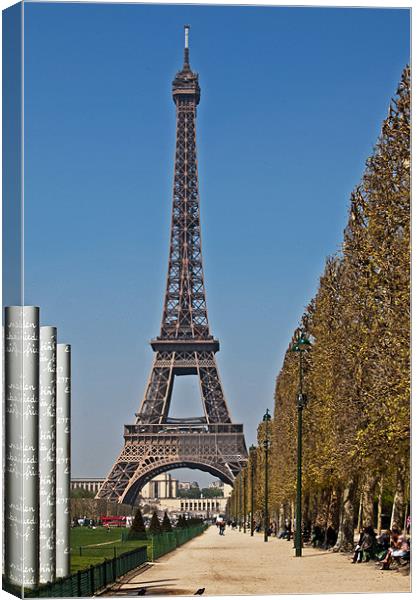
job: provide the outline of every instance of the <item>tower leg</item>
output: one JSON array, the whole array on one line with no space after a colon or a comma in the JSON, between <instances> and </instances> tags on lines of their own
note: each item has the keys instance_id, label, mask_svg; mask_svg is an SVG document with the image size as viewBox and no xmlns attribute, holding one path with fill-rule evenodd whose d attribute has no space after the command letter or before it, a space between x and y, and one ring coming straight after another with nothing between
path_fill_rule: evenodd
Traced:
<instances>
[{"instance_id":1,"label":"tower leg","mask_svg":"<svg viewBox=\"0 0 417 600\"><path fill-rule=\"evenodd\" d=\"M226 404L223 390L214 355L212 352L209 361L205 360L203 361L197 352L198 372L199 374L202 399L209 422L214 423L230 423L231 421L229 412Z\"/></svg>"},{"instance_id":2,"label":"tower leg","mask_svg":"<svg viewBox=\"0 0 417 600\"><path fill-rule=\"evenodd\" d=\"M172 364L174 359L173 355L167 362L169 366L158 366L158 355L154 362L139 415L140 422L149 423L158 423L163 415L167 412L172 391L173 377L173 371Z\"/></svg>"}]
</instances>

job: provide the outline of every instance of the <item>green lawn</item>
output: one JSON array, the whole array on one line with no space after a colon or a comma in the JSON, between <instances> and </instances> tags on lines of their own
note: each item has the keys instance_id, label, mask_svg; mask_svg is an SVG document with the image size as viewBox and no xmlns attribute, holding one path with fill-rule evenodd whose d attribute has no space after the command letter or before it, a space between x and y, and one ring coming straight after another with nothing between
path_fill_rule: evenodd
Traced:
<instances>
[{"instance_id":1,"label":"green lawn","mask_svg":"<svg viewBox=\"0 0 417 600\"><path fill-rule=\"evenodd\" d=\"M108 530L102 527L94 529L89 529L85 527L79 527L71 529L71 571L74 572L87 568L91 565L100 563L107 559L128 551L144 545L151 546L151 540L140 540L122 541L122 533L130 530L123 528L115 528Z\"/></svg>"},{"instance_id":2,"label":"green lawn","mask_svg":"<svg viewBox=\"0 0 417 600\"><path fill-rule=\"evenodd\" d=\"M77 571L86 569L93 565L103 562L106 559L102 557L86 557L74 555L71 555L71 573L77 572Z\"/></svg>"},{"instance_id":3,"label":"green lawn","mask_svg":"<svg viewBox=\"0 0 417 600\"><path fill-rule=\"evenodd\" d=\"M113 528L109 529L102 527L98 527L95 529L90 529L87 527L76 527L71 529L71 548L76 548L87 545L119 540L120 541L122 537L122 532L127 532L128 528Z\"/></svg>"}]
</instances>

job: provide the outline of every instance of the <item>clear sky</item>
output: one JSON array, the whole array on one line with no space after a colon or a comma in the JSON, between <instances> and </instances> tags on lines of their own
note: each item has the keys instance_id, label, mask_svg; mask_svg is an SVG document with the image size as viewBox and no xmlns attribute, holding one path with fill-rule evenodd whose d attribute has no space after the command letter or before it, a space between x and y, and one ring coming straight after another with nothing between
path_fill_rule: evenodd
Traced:
<instances>
[{"instance_id":1,"label":"clear sky","mask_svg":"<svg viewBox=\"0 0 417 600\"><path fill-rule=\"evenodd\" d=\"M233 421L244 423L248 447L256 439L256 427L266 408L273 406L274 385L288 342L307 303L316 291L326 257L340 248L351 190L359 182L409 54L409 10L376 9L50 4L28 4L25 9L25 303L40 305L42 322L59 326L59 340L73 344L72 471L74 476L105 476L121 448L124 423L132 423L144 391L153 356L148 340L159 333L167 266L175 133L175 109L171 96L171 81L182 63L183 24L190 23L191 67L199 72L202 91L197 127L204 264L210 325L221 346L218 363ZM175 390L171 416L202 414L194 385L184 379ZM192 479L208 480L195 471Z\"/></svg>"}]
</instances>

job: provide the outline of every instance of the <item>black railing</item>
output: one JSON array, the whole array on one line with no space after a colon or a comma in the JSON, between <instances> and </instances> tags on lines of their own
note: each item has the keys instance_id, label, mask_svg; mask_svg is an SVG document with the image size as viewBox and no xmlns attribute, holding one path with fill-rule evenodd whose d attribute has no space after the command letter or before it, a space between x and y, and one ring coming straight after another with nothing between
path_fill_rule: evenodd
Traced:
<instances>
[{"instance_id":1,"label":"black railing","mask_svg":"<svg viewBox=\"0 0 417 600\"><path fill-rule=\"evenodd\" d=\"M46 597L56 598L69 597L86 597L94 595L98 591L103 589L109 584L114 582L121 576L134 569L147 561L147 546L142 546L133 550L114 557L98 564L93 565L87 569L79 571L71 575L40 587L36 590L26 590L25 597L35 598Z\"/></svg>"}]
</instances>

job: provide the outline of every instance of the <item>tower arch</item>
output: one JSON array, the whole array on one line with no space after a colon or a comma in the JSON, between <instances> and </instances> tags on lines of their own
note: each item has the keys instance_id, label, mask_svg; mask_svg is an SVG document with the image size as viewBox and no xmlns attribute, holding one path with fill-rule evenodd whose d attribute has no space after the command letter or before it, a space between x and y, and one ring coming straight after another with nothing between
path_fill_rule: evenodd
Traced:
<instances>
[{"instance_id":1,"label":"tower arch","mask_svg":"<svg viewBox=\"0 0 417 600\"><path fill-rule=\"evenodd\" d=\"M187 468L194 469L209 473L220 480L224 483L233 486L234 477L230 474L226 474L225 471L211 465L195 461L179 462L171 462L162 462L150 470L147 470L144 474L132 479L127 486L122 496L121 501L126 504L134 504L142 488L151 480L158 475L179 468Z\"/></svg>"}]
</instances>

